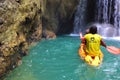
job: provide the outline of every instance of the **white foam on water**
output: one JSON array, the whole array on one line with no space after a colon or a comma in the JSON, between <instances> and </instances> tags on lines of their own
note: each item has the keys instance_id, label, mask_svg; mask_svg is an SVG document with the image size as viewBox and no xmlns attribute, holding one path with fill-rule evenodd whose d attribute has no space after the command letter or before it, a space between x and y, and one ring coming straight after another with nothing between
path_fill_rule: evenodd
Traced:
<instances>
[{"instance_id":1,"label":"white foam on water","mask_svg":"<svg viewBox=\"0 0 120 80\"><path fill-rule=\"evenodd\" d=\"M103 37L103 39L109 40L113 40L120 41L120 36L116 37Z\"/></svg>"},{"instance_id":2,"label":"white foam on water","mask_svg":"<svg viewBox=\"0 0 120 80\"><path fill-rule=\"evenodd\" d=\"M112 40L120 40L120 36L117 36L113 37L102 37L103 39ZM81 36L78 34L67 34L69 35L65 35L68 36Z\"/></svg>"},{"instance_id":3,"label":"white foam on water","mask_svg":"<svg viewBox=\"0 0 120 80\"><path fill-rule=\"evenodd\" d=\"M81 36L78 34L71 34L73 33L66 35L67 36Z\"/></svg>"},{"instance_id":4,"label":"white foam on water","mask_svg":"<svg viewBox=\"0 0 120 80\"><path fill-rule=\"evenodd\" d=\"M111 40L120 41L120 36L110 37L106 37L102 36L103 39L107 40ZM64 35L66 36L79 37L81 36L78 34L67 34L69 35Z\"/></svg>"}]
</instances>

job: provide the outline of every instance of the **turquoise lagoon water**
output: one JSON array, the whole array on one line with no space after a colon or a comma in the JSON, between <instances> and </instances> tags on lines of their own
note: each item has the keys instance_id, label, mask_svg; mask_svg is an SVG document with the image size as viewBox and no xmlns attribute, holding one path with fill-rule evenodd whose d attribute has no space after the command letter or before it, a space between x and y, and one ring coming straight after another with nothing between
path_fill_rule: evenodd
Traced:
<instances>
[{"instance_id":1,"label":"turquoise lagoon water","mask_svg":"<svg viewBox=\"0 0 120 80\"><path fill-rule=\"evenodd\" d=\"M36 46L30 48L29 55L24 57L23 60L23 64L20 66L14 69L10 74L6 76L5 80L120 80L120 55L115 55L110 53L103 47L101 47L102 50L104 54L104 59L102 64L98 67L93 67L88 65L83 61L82 61L78 55L78 52L80 41L78 36L74 37L70 36L62 36L57 38L53 40L43 40L39 42ZM107 44L108 45L112 45L118 47L120 47L120 42L115 40L105 40Z\"/></svg>"}]
</instances>

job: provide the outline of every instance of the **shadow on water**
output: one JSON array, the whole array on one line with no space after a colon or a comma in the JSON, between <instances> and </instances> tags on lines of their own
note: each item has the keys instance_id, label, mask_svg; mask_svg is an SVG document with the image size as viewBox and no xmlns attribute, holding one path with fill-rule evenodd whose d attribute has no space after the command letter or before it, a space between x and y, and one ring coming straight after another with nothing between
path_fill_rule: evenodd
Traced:
<instances>
[{"instance_id":1,"label":"shadow on water","mask_svg":"<svg viewBox=\"0 0 120 80\"><path fill-rule=\"evenodd\" d=\"M98 67L93 67L88 65L83 61L82 61L78 55L78 52L80 41L78 36L74 37L70 36L60 36L53 40L43 40L35 46L30 48L29 55L24 57L23 60L23 64L10 73L5 79L6 80L118 80L120 79L119 74L120 76L120 67L119 69L120 63L120 56L118 55L114 55L108 52L107 51L105 48L101 47L102 50L104 54L104 59L102 64ZM108 45L113 45L117 47L120 47L118 43L120 43L119 41L109 40L105 40Z\"/></svg>"}]
</instances>

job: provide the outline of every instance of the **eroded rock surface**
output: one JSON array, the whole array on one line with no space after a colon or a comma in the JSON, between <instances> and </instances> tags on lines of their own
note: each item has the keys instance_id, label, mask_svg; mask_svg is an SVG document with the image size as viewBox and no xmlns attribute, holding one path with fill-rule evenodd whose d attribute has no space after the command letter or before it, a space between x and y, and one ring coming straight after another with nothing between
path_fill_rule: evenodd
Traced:
<instances>
[{"instance_id":1,"label":"eroded rock surface","mask_svg":"<svg viewBox=\"0 0 120 80\"><path fill-rule=\"evenodd\" d=\"M70 33L73 27L72 25L74 13L78 4L79 0L0 0L0 77L2 77L5 73L14 68L22 63L22 56L27 55L30 44L36 42L36 41L40 41L43 36L48 39L52 39L56 38L56 34L63 33Z\"/></svg>"}]
</instances>

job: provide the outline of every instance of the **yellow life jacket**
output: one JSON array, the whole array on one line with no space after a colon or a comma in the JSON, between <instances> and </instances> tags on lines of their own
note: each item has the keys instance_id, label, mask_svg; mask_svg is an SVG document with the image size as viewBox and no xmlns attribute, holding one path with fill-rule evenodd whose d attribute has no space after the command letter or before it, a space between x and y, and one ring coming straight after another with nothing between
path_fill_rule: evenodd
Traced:
<instances>
[{"instance_id":1,"label":"yellow life jacket","mask_svg":"<svg viewBox=\"0 0 120 80\"><path fill-rule=\"evenodd\" d=\"M101 52L100 47L100 45L102 37L98 34L94 34L88 33L90 34L87 34L84 36L86 41L86 50L85 48L86 53L92 56L99 56Z\"/></svg>"}]
</instances>

